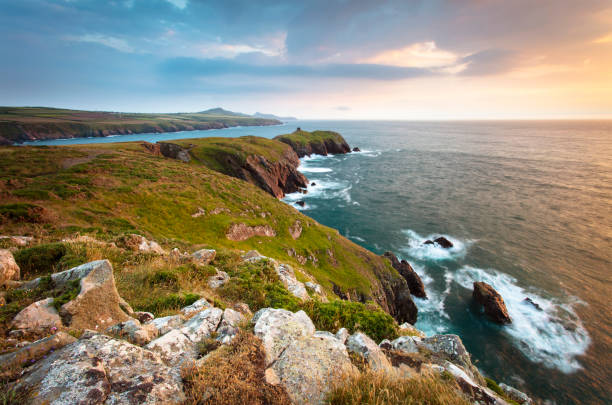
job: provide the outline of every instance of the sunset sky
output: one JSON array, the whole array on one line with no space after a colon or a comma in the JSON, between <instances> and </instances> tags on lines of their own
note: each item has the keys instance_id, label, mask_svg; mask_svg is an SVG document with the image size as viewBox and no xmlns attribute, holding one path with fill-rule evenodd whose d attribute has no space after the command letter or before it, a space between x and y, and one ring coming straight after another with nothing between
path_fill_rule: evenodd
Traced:
<instances>
[{"instance_id":1,"label":"sunset sky","mask_svg":"<svg viewBox=\"0 0 612 405\"><path fill-rule=\"evenodd\" d=\"M90 0L0 0L0 105L30 105L119 111L152 112L198 111L217 106L249 113L257 111L308 118L387 119L612 118L612 0L333 1L316 1Z\"/></svg>"}]
</instances>

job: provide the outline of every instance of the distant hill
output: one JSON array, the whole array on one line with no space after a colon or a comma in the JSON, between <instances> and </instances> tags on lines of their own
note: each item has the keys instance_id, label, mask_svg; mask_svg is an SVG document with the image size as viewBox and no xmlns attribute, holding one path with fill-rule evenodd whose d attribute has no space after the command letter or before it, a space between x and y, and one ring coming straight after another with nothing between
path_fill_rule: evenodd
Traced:
<instances>
[{"instance_id":1,"label":"distant hill","mask_svg":"<svg viewBox=\"0 0 612 405\"><path fill-rule=\"evenodd\" d=\"M200 112L200 114L216 115L225 116L247 117L250 117L250 115L242 113L226 110L220 107L217 107ZM263 118L269 118L267 117L260 117Z\"/></svg>"},{"instance_id":2,"label":"distant hill","mask_svg":"<svg viewBox=\"0 0 612 405\"><path fill-rule=\"evenodd\" d=\"M268 114L257 112L252 116L256 118L276 119L282 121L292 121L297 120L297 118L292 116L286 117L277 116L272 114Z\"/></svg>"}]
</instances>

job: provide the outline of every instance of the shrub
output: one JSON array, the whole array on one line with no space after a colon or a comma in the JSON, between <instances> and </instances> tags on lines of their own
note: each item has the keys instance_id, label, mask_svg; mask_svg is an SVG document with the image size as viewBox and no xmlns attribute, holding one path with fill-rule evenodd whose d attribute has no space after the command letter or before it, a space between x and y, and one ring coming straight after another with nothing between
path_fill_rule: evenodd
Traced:
<instances>
[{"instance_id":1,"label":"shrub","mask_svg":"<svg viewBox=\"0 0 612 405\"><path fill-rule=\"evenodd\" d=\"M351 333L357 331L361 331L379 343L383 339L393 339L397 337L397 333L395 323L392 317L388 314L378 309L374 310L359 302L353 302L336 300L328 303L313 301L304 304L304 309L310 317L318 330L336 331L340 328L344 327Z\"/></svg>"},{"instance_id":2,"label":"shrub","mask_svg":"<svg viewBox=\"0 0 612 405\"><path fill-rule=\"evenodd\" d=\"M4 218L7 220L18 222L39 222L41 218L42 209L43 208L33 204L23 203L14 203L12 204L0 205L0 218Z\"/></svg>"},{"instance_id":3,"label":"shrub","mask_svg":"<svg viewBox=\"0 0 612 405\"><path fill-rule=\"evenodd\" d=\"M42 244L31 248L21 249L14 254L14 257L21 270L22 279L26 279L43 274L49 274L58 271L60 262L67 251L66 245L62 243L51 243L49 244Z\"/></svg>"},{"instance_id":4,"label":"shrub","mask_svg":"<svg viewBox=\"0 0 612 405\"><path fill-rule=\"evenodd\" d=\"M340 384L333 388L328 397L328 404L333 405L350 405L354 404L367 405L467 405L471 403L459 392L459 388L454 381L449 381L439 377L427 376L422 376L411 378L403 378L393 377L381 372L367 370L360 374L348 376Z\"/></svg>"},{"instance_id":5,"label":"shrub","mask_svg":"<svg viewBox=\"0 0 612 405\"><path fill-rule=\"evenodd\" d=\"M150 312L157 316L166 310L177 309L190 305L199 299L200 295L188 293L183 295L175 294L169 294L165 296L157 297L147 302L136 307L135 310L140 311Z\"/></svg>"},{"instance_id":6,"label":"shrub","mask_svg":"<svg viewBox=\"0 0 612 405\"><path fill-rule=\"evenodd\" d=\"M260 340L248 332L242 331L233 340L231 344L221 348L213 353L199 366L192 366L183 370L182 374L184 381L187 400L184 404L193 405L213 404L224 405L242 404L263 405L288 405L292 403L282 387L269 384L265 381L265 354Z\"/></svg>"}]
</instances>

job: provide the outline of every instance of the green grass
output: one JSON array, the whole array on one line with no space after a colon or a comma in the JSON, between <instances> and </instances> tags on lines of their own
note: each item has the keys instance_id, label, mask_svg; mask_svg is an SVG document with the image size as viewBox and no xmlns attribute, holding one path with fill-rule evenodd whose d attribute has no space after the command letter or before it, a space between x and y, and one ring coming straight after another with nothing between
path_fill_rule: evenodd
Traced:
<instances>
[{"instance_id":1,"label":"green grass","mask_svg":"<svg viewBox=\"0 0 612 405\"><path fill-rule=\"evenodd\" d=\"M343 137L339 133L332 131L323 131L319 130L310 132L302 130L297 130L290 134L279 135L273 139L275 139L287 144L305 146L308 144L321 144L329 140L339 143L344 143L345 141Z\"/></svg>"},{"instance_id":2,"label":"green grass","mask_svg":"<svg viewBox=\"0 0 612 405\"><path fill-rule=\"evenodd\" d=\"M100 240L112 241L127 233L136 233L157 241L168 250L176 246L191 252L204 247L232 252L256 249L265 256L273 257L294 267L299 278L308 273L329 292L333 283L345 290L355 291L372 298L383 277L400 277L387 261L340 236L336 230L321 225L253 185L219 172L208 159L213 150L225 149L237 159L250 154L262 153L272 160L288 147L278 142L251 137L237 139L187 140L177 142L196 145L192 154L199 159L188 163L152 155L138 143L75 145L60 147L0 147L0 191L4 206L18 204L20 215L27 215L27 204L39 206L45 211L45 222L9 221L3 224L3 234L35 235L41 241L57 241L77 233L90 235ZM65 269L83 262L85 255L75 250L63 255L53 255L46 246L37 264L32 251L22 250L17 253L28 277ZM241 242L230 241L225 236L231 224L268 225L276 231L277 237L254 237ZM130 302L130 287L146 281L140 276L118 273L117 277L124 278L121 294ZM163 294L193 293L199 280L194 279L192 285L183 280L180 289L165 288ZM317 257L316 264L310 261L303 265L287 252L293 248L298 255ZM297 241L290 236L289 229L299 219L304 229ZM89 156L94 150L96 154L89 161L69 167L64 164L71 159ZM286 299L269 285L266 300L278 302ZM40 190L47 190L49 199L40 201L35 195ZM195 218L191 215L202 207L208 214ZM120 267L124 258L119 256L112 264ZM210 212L221 208L225 210L215 215ZM113 250L103 255L121 255ZM132 300L139 305L139 298L135 295ZM147 294L138 287L131 289ZM19 162L38 162L26 165ZM262 218L263 212L272 214ZM100 255L95 258L108 258Z\"/></svg>"}]
</instances>

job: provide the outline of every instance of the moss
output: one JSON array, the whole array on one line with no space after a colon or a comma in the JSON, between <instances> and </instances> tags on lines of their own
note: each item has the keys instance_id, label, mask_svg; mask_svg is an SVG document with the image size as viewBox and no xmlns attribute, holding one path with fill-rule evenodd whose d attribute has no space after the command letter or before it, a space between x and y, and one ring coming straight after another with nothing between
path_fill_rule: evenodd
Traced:
<instances>
[{"instance_id":1,"label":"moss","mask_svg":"<svg viewBox=\"0 0 612 405\"><path fill-rule=\"evenodd\" d=\"M67 251L66 244L62 243L51 243L49 244L43 244L29 248L21 249L14 254L14 257L21 270L21 275L23 279L27 279L41 275L50 274L59 270L61 261Z\"/></svg>"},{"instance_id":2,"label":"moss","mask_svg":"<svg viewBox=\"0 0 612 405\"><path fill-rule=\"evenodd\" d=\"M512 405L520 405L515 401L509 398L497 383L493 379L486 377L485 378L484 378L486 382L487 386L487 387L493 391L503 399Z\"/></svg>"},{"instance_id":3,"label":"moss","mask_svg":"<svg viewBox=\"0 0 612 405\"><path fill-rule=\"evenodd\" d=\"M65 304L77 297L80 292L81 288L81 279L76 279L78 280L73 280L69 282L62 292L54 298L53 305L58 312L64 304Z\"/></svg>"},{"instance_id":4,"label":"moss","mask_svg":"<svg viewBox=\"0 0 612 405\"><path fill-rule=\"evenodd\" d=\"M192 304L200 298L199 294L188 293L183 295L175 294L169 294L165 296L157 297L152 297L149 301L134 308L137 311L141 311L150 312L157 316L165 310L174 309L178 310L179 309Z\"/></svg>"}]
</instances>

